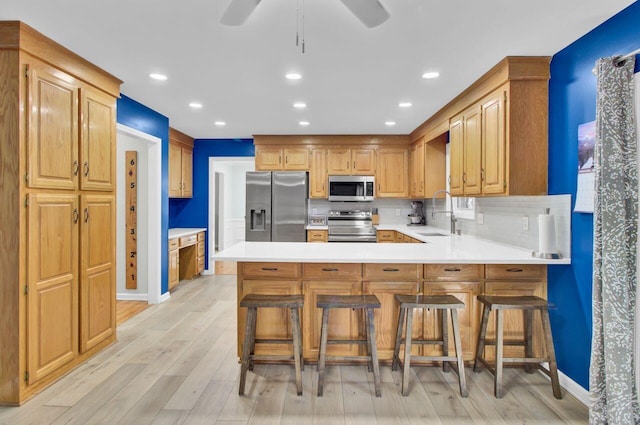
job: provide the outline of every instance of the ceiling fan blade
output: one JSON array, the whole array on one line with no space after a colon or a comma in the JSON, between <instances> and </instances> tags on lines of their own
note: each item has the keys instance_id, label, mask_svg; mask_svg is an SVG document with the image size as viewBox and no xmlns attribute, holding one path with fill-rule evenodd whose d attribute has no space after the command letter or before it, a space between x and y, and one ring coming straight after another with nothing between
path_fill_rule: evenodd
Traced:
<instances>
[{"instance_id":1,"label":"ceiling fan blade","mask_svg":"<svg viewBox=\"0 0 640 425\"><path fill-rule=\"evenodd\" d=\"M262 0L232 0L220 20L223 25L236 26L242 25L251 14L260 2Z\"/></svg>"},{"instance_id":2,"label":"ceiling fan blade","mask_svg":"<svg viewBox=\"0 0 640 425\"><path fill-rule=\"evenodd\" d=\"M369 28L375 27L385 22L390 16L389 14L379 0L341 0L344 5L366 26Z\"/></svg>"}]
</instances>

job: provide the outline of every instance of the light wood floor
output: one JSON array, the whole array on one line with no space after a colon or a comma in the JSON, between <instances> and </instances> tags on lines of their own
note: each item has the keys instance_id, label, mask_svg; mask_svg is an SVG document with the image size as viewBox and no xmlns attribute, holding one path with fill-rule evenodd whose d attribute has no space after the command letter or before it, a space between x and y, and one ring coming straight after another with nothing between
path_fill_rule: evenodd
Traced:
<instances>
[{"instance_id":1,"label":"light wood floor","mask_svg":"<svg viewBox=\"0 0 640 425\"><path fill-rule=\"evenodd\" d=\"M382 398L372 397L373 381L365 366L327 366L323 398L315 397L316 373L314 365L306 365L304 373L304 396L297 397L291 367L257 365L247 378L247 397L237 396L239 368L236 355L236 292L235 275L202 277L182 283L167 302L146 309L121 325L118 330L118 341L19 408L0 408L0 424L311 424L587 424L589 411L568 393L562 400L553 399L548 378L538 373L527 375L522 370L505 370L505 397L494 399L491 375L486 370L477 374L467 367L469 398L460 398L455 373L444 373L436 367L412 369L409 397L400 396L400 375L386 366L381 366Z\"/></svg>"},{"instance_id":2,"label":"light wood floor","mask_svg":"<svg viewBox=\"0 0 640 425\"><path fill-rule=\"evenodd\" d=\"M138 301L118 300L116 303L116 323L118 327L123 323L139 313L149 307L148 301Z\"/></svg>"}]
</instances>

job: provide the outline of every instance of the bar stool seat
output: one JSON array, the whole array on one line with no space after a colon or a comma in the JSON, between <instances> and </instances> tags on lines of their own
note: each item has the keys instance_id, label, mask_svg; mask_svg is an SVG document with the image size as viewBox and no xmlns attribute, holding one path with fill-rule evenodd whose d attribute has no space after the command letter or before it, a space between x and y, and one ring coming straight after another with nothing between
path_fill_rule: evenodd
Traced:
<instances>
[{"instance_id":1,"label":"bar stool seat","mask_svg":"<svg viewBox=\"0 0 640 425\"><path fill-rule=\"evenodd\" d=\"M412 359L419 361L437 361L443 363L443 371L448 372L449 362L456 362L461 396L466 398L468 394L466 383L457 310L465 307L464 303L454 296L450 295L404 295L396 294L394 298L399 303L400 308L392 366L392 370L396 371L400 363L402 367L402 396L408 396L409 374ZM438 339L412 339L413 312L415 308L424 309L434 309L439 311L442 327L442 337ZM442 356L411 356L412 344L429 345L442 345ZM448 355L448 336L447 311L451 312L452 329L455 348L455 356ZM404 362L399 357L400 347L403 343L405 345ZM402 338L403 328L407 330L404 339Z\"/></svg>"},{"instance_id":2,"label":"bar stool seat","mask_svg":"<svg viewBox=\"0 0 640 425\"><path fill-rule=\"evenodd\" d=\"M245 328L245 332L241 362L241 367L239 391L239 396L244 394L247 370L252 369L254 360L265 360L273 362L289 363L293 360L296 378L297 395L302 395L302 378L301 371L304 366L301 345L300 315L299 311L304 305L304 295L268 295L248 294L241 301L239 306L248 308ZM293 334L291 339L256 339L256 320L258 308L286 308L290 310L290 318ZM254 355L255 343L270 343L293 344L293 356L279 355Z\"/></svg>"},{"instance_id":3,"label":"bar stool seat","mask_svg":"<svg viewBox=\"0 0 640 425\"><path fill-rule=\"evenodd\" d=\"M377 397L381 397L379 365L378 360L376 342L376 336L373 313L373 309L381 307L379 299L374 295L318 295L317 300L317 307L323 309L322 314L321 337L318 364L318 386L317 395L322 397L325 364L327 360L344 360L345 356L326 356L327 344L364 344L367 348L368 355L364 356L349 356L348 359L355 360L367 360L369 371L373 371L374 379L375 393ZM362 309L365 313L365 339L328 339L328 325L329 311L334 308L341 308Z\"/></svg>"},{"instance_id":4,"label":"bar stool seat","mask_svg":"<svg viewBox=\"0 0 640 425\"><path fill-rule=\"evenodd\" d=\"M494 376L494 391L496 398L502 398L503 394L502 376L504 363L524 365L526 371L531 374L535 368L542 371L550 377L554 396L558 399L562 398L558 375L554 348L548 312L548 304L546 300L536 296L503 296L481 295L476 298L484 305L474 367L474 371L478 372L482 363ZM503 315L503 310L523 310L524 337L522 340L504 340ZM536 310L540 312L544 339L547 353L547 357L534 357L532 342L532 322L533 314ZM514 358L504 358L503 353L504 345L517 346L524 346L525 356ZM496 326L495 330L496 336L494 340L486 340L486 334L489 315L493 309L496 313ZM496 345L495 364L491 365L486 361L484 351L485 345ZM542 366L542 362L549 362L549 371Z\"/></svg>"}]
</instances>

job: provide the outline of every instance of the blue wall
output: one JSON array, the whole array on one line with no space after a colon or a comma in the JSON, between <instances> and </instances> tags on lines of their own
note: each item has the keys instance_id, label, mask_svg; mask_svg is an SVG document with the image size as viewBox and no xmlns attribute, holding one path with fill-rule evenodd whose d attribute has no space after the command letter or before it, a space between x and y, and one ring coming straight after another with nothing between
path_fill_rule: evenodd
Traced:
<instances>
[{"instance_id":1,"label":"blue wall","mask_svg":"<svg viewBox=\"0 0 640 425\"><path fill-rule=\"evenodd\" d=\"M625 54L640 48L640 3L636 2L553 56L551 64L551 76L549 93L549 194L571 193L575 202L577 180L577 129L579 124L595 120L596 94L596 78L592 72L597 58ZM560 370L582 386L588 389L592 317L591 305L592 289L593 214L573 213L572 218L572 265L549 267L548 294L550 302L557 308L550 311L556 353Z\"/></svg>"},{"instance_id":2,"label":"blue wall","mask_svg":"<svg viewBox=\"0 0 640 425\"><path fill-rule=\"evenodd\" d=\"M194 143L193 170L193 197L189 199L169 199L169 227L191 227L208 228L209 190L209 157L253 157L255 153L253 139L196 139ZM205 267L208 267L208 243L207 241L205 254ZM210 235L207 231L207 240Z\"/></svg>"},{"instance_id":3,"label":"blue wall","mask_svg":"<svg viewBox=\"0 0 640 425\"><path fill-rule=\"evenodd\" d=\"M125 96L121 95L117 102L117 122L140 131L157 137L162 140L162 168L161 173L162 177L161 190L161 239L162 243L161 252L161 293L168 292L168 234L169 216L168 193L168 144L169 122L168 118Z\"/></svg>"}]
</instances>

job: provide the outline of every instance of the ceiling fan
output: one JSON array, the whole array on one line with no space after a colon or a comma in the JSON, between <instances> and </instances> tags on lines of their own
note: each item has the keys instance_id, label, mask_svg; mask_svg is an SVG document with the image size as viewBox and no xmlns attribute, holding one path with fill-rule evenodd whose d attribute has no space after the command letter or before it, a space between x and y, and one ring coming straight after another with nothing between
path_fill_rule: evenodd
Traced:
<instances>
[{"instance_id":1,"label":"ceiling fan","mask_svg":"<svg viewBox=\"0 0 640 425\"><path fill-rule=\"evenodd\" d=\"M387 20L390 15L379 0L340 0L366 27L371 28L378 26ZM220 20L222 24L233 26L237 26L242 25L262 0L232 0Z\"/></svg>"}]
</instances>

